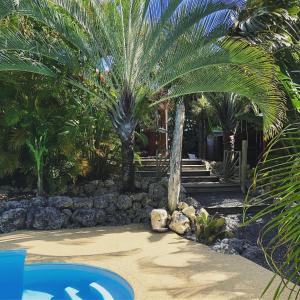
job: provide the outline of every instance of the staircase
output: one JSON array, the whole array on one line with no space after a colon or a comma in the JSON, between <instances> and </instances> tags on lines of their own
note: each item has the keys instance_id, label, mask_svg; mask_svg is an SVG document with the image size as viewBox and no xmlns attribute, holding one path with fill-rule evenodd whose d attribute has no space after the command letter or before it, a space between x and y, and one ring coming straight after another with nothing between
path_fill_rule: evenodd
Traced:
<instances>
[{"instance_id":1,"label":"staircase","mask_svg":"<svg viewBox=\"0 0 300 300\"><path fill-rule=\"evenodd\" d=\"M200 205L212 211L216 208L220 211L223 206L230 210L229 208L232 207L238 208L238 210L242 210L243 203L243 195L241 192L241 188L240 183L222 183L218 176L213 175L209 169L208 171L202 160L196 159L182 159L182 184L185 188L188 195L196 199ZM143 158L137 171L137 174L142 177L151 177L153 178L157 176L157 162L155 158ZM160 168L165 170L165 175L168 175L169 160L160 161Z\"/></svg>"}]
</instances>

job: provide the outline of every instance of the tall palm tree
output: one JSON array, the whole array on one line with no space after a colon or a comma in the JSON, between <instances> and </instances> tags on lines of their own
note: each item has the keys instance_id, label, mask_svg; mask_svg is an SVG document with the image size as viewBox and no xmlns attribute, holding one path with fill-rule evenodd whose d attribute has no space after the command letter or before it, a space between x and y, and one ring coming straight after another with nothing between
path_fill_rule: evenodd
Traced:
<instances>
[{"instance_id":1,"label":"tall palm tree","mask_svg":"<svg viewBox=\"0 0 300 300\"><path fill-rule=\"evenodd\" d=\"M238 6L232 2L205 0L201 1L191 0L156 1L152 0L116 0L112 1L80 0L0 0L0 8L4 10L3 17L10 15L24 16L36 25L30 35L8 28L0 32L0 71L26 71L39 73L48 76L57 76L62 65L69 71L62 78L97 95L100 103L108 112L122 143L123 171L123 190L131 190L134 186L134 168L133 159L134 131L139 121L149 104L149 99L153 99L163 90L168 91L160 100L175 99L184 95L201 92L232 92L249 98L258 105L264 116L264 129L270 136L280 127L284 116L284 102L276 86L275 69L272 57L263 50L241 39L225 37L234 18L237 14ZM93 89L87 87L86 82L93 83ZM99 74L96 81L95 68ZM51 37L51 44L47 42Z\"/></svg>"}]
</instances>

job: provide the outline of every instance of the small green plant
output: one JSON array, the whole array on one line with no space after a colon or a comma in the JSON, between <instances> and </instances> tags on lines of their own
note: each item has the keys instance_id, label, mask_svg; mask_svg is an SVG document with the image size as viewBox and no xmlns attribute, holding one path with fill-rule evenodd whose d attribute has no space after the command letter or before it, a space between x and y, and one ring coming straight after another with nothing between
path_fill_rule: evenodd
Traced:
<instances>
[{"instance_id":1,"label":"small green plant","mask_svg":"<svg viewBox=\"0 0 300 300\"><path fill-rule=\"evenodd\" d=\"M44 165L43 158L47 151L47 149L45 145L45 134L37 139L35 139L33 143L29 140L26 140L26 143L29 149L33 156L35 163L35 167L37 175L37 195L39 196L43 194L43 169Z\"/></svg>"},{"instance_id":2,"label":"small green plant","mask_svg":"<svg viewBox=\"0 0 300 300\"><path fill-rule=\"evenodd\" d=\"M205 243L209 244L213 243L216 239L222 235L225 235L224 226L225 228L225 219L217 214L213 216L209 215L207 211L202 209L199 214L196 218L196 236L197 240Z\"/></svg>"}]
</instances>

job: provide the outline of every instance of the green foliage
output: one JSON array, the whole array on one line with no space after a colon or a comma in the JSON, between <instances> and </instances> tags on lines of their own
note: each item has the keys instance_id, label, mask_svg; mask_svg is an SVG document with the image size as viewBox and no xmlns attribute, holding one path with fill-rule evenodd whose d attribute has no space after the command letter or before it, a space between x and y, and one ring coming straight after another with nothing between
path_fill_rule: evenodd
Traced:
<instances>
[{"instance_id":1,"label":"green foliage","mask_svg":"<svg viewBox=\"0 0 300 300\"><path fill-rule=\"evenodd\" d=\"M247 1L246 9L241 12L236 30L235 35L241 36L247 39L251 42L261 46L268 51L273 53L277 64L280 68L279 75L283 90L289 100L290 108L299 109L300 97L299 91L295 87L300 84L299 74L300 64L300 37L299 33L300 23L300 4L298 0L280 0L276 1L270 0L254 0L252 1ZM289 115L290 119L293 116Z\"/></svg>"},{"instance_id":2,"label":"green foliage","mask_svg":"<svg viewBox=\"0 0 300 300\"><path fill-rule=\"evenodd\" d=\"M10 176L18 174L23 177L19 184L26 184L35 185L32 181L33 175L39 175L41 183L44 179L46 191L51 193L65 189L66 184L73 182L82 177L93 178L107 178L120 165L119 150L119 142L113 132L111 123L107 115L96 106L92 96L88 96L81 91L67 84L62 84L54 80L44 79L35 75L18 75L13 85L1 82L0 112L1 116L0 121L0 177ZM39 140L43 137L43 145L39 145ZM48 151L38 151L46 148Z\"/></svg>"},{"instance_id":3,"label":"green foliage","mask_svg":"<svg viewBox=\"0 0 300 300\"><path fill-rule=\"evenodd\" d=\"M45 145L46 136L42 136L38 139L34 139L36 140L33 142L29 141L31 140L26 140L26 143L29 149L33 156L35 163L35 167L37 175L37 195L40 196L44 193L43 186L43 173L44 161L43 157L47 152Z\"/></svg>"},{"instance_id":4,"label":"green foliage","mask_svg":"<svg viewBox=\"0 0 300 300\"><path fill-rule=\"evenodd\" d=\"M270 204L269 206L257 214L251 219L245 221L251 222L268 216L270 220L265 226L262 231L259 238L259 243L264 250L267 261L272 268L281 278L280 284L276 287L274 287L275 282L271 281L266 290L271 289L274 291L274 299L280 299L282 292L286 289L290 289L290 299L297 299L300 292L299 286L300 282L300 253L299 249L300 225L300 151L300 123L290 125L283 130L270 142L268 147L255 171L253 184L248 194L245 206L245 217L247 212L247 208L252 205ZM278 249L285 251L284 262L278 262L274 257ZM270 240L267 236L273 231L277 232L276 236Z\"/></svg>"},{"instance_id":5,"label":"green foliage","mask_svg":"<svg viewBox=\"0 0 300 300\"><path fill-rule=\"evenodd\" d=\"M202 210L196 218L196 234L197 240L210 244L212 243L218 238L225 235L224 229L225 225L225 219L216 214L217 215L212 216L208 214L205 210Z\"/></svg>"},{"instance_id":6,"label":"green foliage","mask_svg":"<svg viewBox=\"0 0 300 300\"><path fill-rule=\"evenodd\" d=\"M128 133L123 128L130 125L132 131L136 125L139 107L147 104L143 90L146 85L150 90L149 96L153 96L164 90L170 90L161 100L199 92L233 92L250 98L263 110L265 130L271 135L280 126L284 116L284 107L281 95L276 87L273 59L261 49L240 39L224 38L229 30L225 25L236 13L235 5L212 1L199 1L191 7L178 1L172 1L167 4L164 11L150 1L116 1L106 2L74 0L35 0L21 0L15 10L8 0L6 10L12 15L24 16L37 23L42 30L34 30L31 36L17 33L9 29L4 31L0 37L0 48L3 54L0 66L1 70L26 70L39 73L44 72L50 76L64 66L68 71L67 81L82 86L82 80L92 79L96 65L99 71L101 80L93 82L98 86L94 91L106 98L105 105L111 112L113 122L121 138ZM54 43L49 49L49 41L45 39L45 32ZM78 72L80 65L84 65L86 71ZM217 12L228 9L226 16Z\"/></svg>"}]
</instances>

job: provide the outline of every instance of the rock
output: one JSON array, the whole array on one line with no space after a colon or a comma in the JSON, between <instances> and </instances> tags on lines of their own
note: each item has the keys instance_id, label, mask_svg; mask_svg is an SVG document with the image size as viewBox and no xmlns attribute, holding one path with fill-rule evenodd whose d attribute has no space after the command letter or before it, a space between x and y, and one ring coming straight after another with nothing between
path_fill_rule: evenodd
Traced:
<instances>
[{"instance_id":1,"label":"rock","mask_svg":"<svg viewBox=\"0 0 300 300\"><path fill-rule=\"evenodd\" d=\"M103 209L109 207L111 203L117 202L118 198L119 195L114 193L109 193L111 194L107 194L100 196L92 198L94 199L94 207L96 208Z\"/></svg>"},{"instance_id":2,"label":"rock","mask_svg":"<svg viewBox=\"0 0 300 300\"><path fill-rule=\"evenodd\" d=\"M141 190L142 188L142 184L141 180L135 180L135 187L137 190Z\"/></svg>"},{"instance_id":3,"label":"rock","mask_svg":"<svg viewBox=\"0 0 300 300\"><path fill-rule=\"evenodd\" d=\"M155 201L159 201L163 198L166 198L167 196L167 190L163 185L161 182L157 182L159 183L154 183L150 184L149 189L149 196Z\"/></svg>"},{"instance_id":4,"label":"rock","mask_svg":"<svg viewBox=\"0 0 300 300\"><path fill-rule=\"evenodd\" d=\"M149 198L149 196L145 196L147 197L143 198L142 202L142 206L152 206L153 204L152 199Z\"/></svg>"},{"instance_id":5,"label":"rock","mask_svg":"<svg viewBox=\"0 0 300 300\"><path fill-rule=\"evenodd\" d=\"M21 208L15 208L4 212L0 217L0 232L4 233L16 230L25 228L26 216L26 210Z\"/></svg>"},{"instance_id":6,"label":"rock","mask_svg":"<svg viewBox=\"0 0 300 300\"><path fill-rule=\"evenodd\" d=\"M65 216L65 220L63 226L64 227L68 227L69 225L72 214L72 211L69 209L63 209L62 212Z\"/></svg>"},{"instance_id":7,"label":"rock","mask_svg":"<svg viewBox=\"0 0 300 300\"><path fill-rule=\"evenodd\" d=\"M192 197L188 197L184 199L184 202L188 204L188 206L192 206L196 208L200 207L199 206L199 204L197 200L196 200Z\"/></svg>"},{"instance_id":8,"label":"rock","mask_svg":"<svg viewBox=\"0 0 300 300\"><path fill-rule=\"evenodd\" d=\"M190 219L190 221L194 222L196 218L196 214L195 216L196 211L194 207L193 206L189 206L185 208L182 211L182 213Z\"/></svg>"},{"instance_id":9,"label":"rock","mask_svg":"<svg viewBox=\"0 0 300 300\"><path fill-rule=\"evenodd\" d=\"M225 231L227 232L236 233L238 230L241 223L241 221L237 215L229 215L225 217L226 222L226 226Z\"/></svg>"},{"instance_id":10,"label":"rock","mask_svg":"<svg viewBox=\"0 0 300 300\"><path fill-rule=\"evenodd\" d=\"M21 205L19 201L6 201L5 204L5 209L8 210L13 209L20 208Z\"/></svg>"},{"instance_id":11,"label":"rock","mask_svg":"<svg viewBox=\"0 0 300 300\"><path fill-rule=\"evenodd\" d=\"M96 212L95 218L96 222L96 224L101 225L105 225L106 221L106 215L105 211L101 209L97 209Z\"/></svg>"},{"instance_id":12,"label":"rock","mask_svg":"<svg viewBox=\"0 0 300 300\"><path fill-rule=\"evenodd\" d=\"M108 214L113 215L117 214L116 213L117 207L115 204L116 203L110 202L112 203L109 203L108 207L105 208L105 210Z\"/></svg>"},{"instance_id":13,"label":"rock","mask_svg":"<svg viewBox=\"0 0 300 300\"><path fill-rule=\"evenodd\" d=\"M137 202L133 202L132 209L134 211L136 211L142 208L142 207L141 203Z\"/></svg>"},{"instance_id":14,"label":"rock","mask_svg":"<svg viewBox=\"0 0 300 300\"><path fill-rule=\"evenodd\" d=\"M127 195L120 195L116 203L116 206L121 210L126 210L132 207L132 198Z\"/></svg>"},{"instance_id":15,"label":"rock","mask_svg":"<svg viewBox=\"0 0 300 300\"><path fill-rule=\"evenodd\" d=\"M35 197L30 200L30 201L32 205L33 206L38 208L40 207L44 207L48 205L48 200L44 197L37 196L39 197Z\"/></svg>"},{"instance_id":16,"label":"rock","mask_svg":"<svg viewBox=\"0 0 300 300\"><path fill-rule=\"evenodd\" d=\"M263 251L258 247L256 246L251 245L247 245L245 248L245 249L242 254L242 256L248 259L253 261L257 261L259 259L263 259L264 257Z\"/></svg>"},{"instance_id":17,"label":"rock","mask_svg":"<svg viewBox=\"0 0 300 300\"><path fill-rule=\"evenodd\" d=\"M177 211L174 211L171 218L171 223L169 224L169 228L173 231L181 235L182 235L189 231L191 227L190 226L190 222L188 218L181 212Z\"/></svg>"},{"instance_id":18,"label":"rock","mask_svg":"<svg viewBox=\"0 0 300 300\"><path fill-rule=\"evenodd\" d=\"M167 198L162 199L161 202L160 200L158 204L156 204L156 207L161 208L166 208L168 207L168 203ZM155 204L155 202L153 202L150 204L154 206Z\"/></svg>"},{"instance_id":19,"label":"rock","mask_svg":"<svg viewBox=\"0 0 300 300\"><path fill-rule=\"evenodd\" d=\"M168 231L167 224L168 218L168 214L166 210L162 209L153 209L151 212L151 223L152 229L153 231L162 232Z\"/></svg>"},{"instance_id":20,"label":"rock","mask_svg":"<svg viewBox=\"0 0 300 300\"><path fill-rule=\"evenodd\" d=\"M177 209L182 211L184 209L190 206L186 203L184 202L179 202L177 205Z\"/></svg>"},{"instance_id":21,"label":"rock","mask_svg":"<svg viewBox=\"0 0 300 300\"><path fill-rule=\"evenodd\" d=\"M101 196L107 194L109 191L109 189L104 187L99 187L92 193L91 194L91 195L96 196Z\"/></svg>"},{"instance_id":22,"label":"rock","mask_svg":"<svg viewBox=\"0 0 300 300\"><path fill-rule=\"evenodd\" d=\"M149 189L149 185L151 184L151 179L147 178L142 178L141 181L141 188L143 191L147 191L148 193Z\"/></svg>"},{"instance_id":23,"label":"rock","mask_svg":"<svg viewBox=\"0 0 300 300\"><path fill-rule=\"evenodd\" d=\"M74 223L86 227L92 227L96 225L97 224L96 215L96 211L93 209L76 209L71 218Z\"/></svg>"},{"instance_id":24,"label":"rock","mask_svg":"<svg viewBox=\"0 0 300 300\"><path fill-rule=\"evenodd\" d=\"M113 180L109 179L104 182L104 187L108 188L112 188L116 186L115 182Z\"/></svg>"},{"instance_id":25,"label":"rock","mask_svg":"<svg viewBox=\"0 0 300 300\"><path fill-rule=\"evenodd\" d=\"M141 222L147 224L149 224L151 221L151 213L153 209L153 207L149 206L145 206L147 207L142 208L140 212L141 214Z\"/></svg>"},{"instance_id":26,"label":"rock","mask_svg":"<svg viewBox=\"0 0 300 300\"><path fill-rule=\"evenodd\" d=\"M93 199L92 198L82 197L74 197L73 200L73 206L75 209L80 208L92 208L94 203Z\"/></svg>"},{"instance_id":27,"label":"rock","mask_svg":"<svg viewBox=\"0 0 300 300\"><path fill-rule=\"evenodd\" d=\"M54 207L47 207L43 208L40 208L35 211L34 214L32 226L33 228L41 230L53 230L62 228L62 227L66 220L66 216L58 209Z\"/></svg>"},{"instance_id":28,"label":"rock","mask_svg":"<svg viewBox=\"0 0 300 300\"><path fill-rule=\"evenodd\" d=\"M234 238L230 239L226 238L225 239L219 240L212 246L212 248L214 251L226 254L241 254L244 250L244 241L239 239Z\"/></svg>"},{"instance_id":29,"label":"rock","mask_svg":"<svg viewBox=\"0 0 300 300\"><path fill-rule=\"evenodd\" d=\"M73 202L72 198L64 196L56 196L54 197L49 197L48 200L48 205L52 207L61 208L72 208L73 206Z\"/></svg>"},{"instance_id":30,"label":"rock","mask_svg":"<svg viewBox=\"0 0 300 300\"><path fill-rule=\"evenodd\" d=\"M133 202L143 202L143 200L147 198L148 198L149 200L148 195L147 193L135 193L137 194L132 194L131 197Z\"/></svg>"},{"instance_id":31,"label":"rock","mask_svg":"<svg viewBox=\"0 0 300 300\"><path fill-rule=\"evenodd\" d=\"M101 184L98 180L96 180L89 182L90 183L84 185L83 188L84 192L89 195L95 194L94 193Z\"/></svg>"},{"instance_id":32,"label":"rock","mask_svg":"<svg viewBox=\"0 0 300 300\"><path fill-rule=\"evenodd\" d=\"M179 200L179 201L183 201L185 200L187 196L187 192L184 186L181 185L180 189Z\"/></svg>"}]
</instances>

